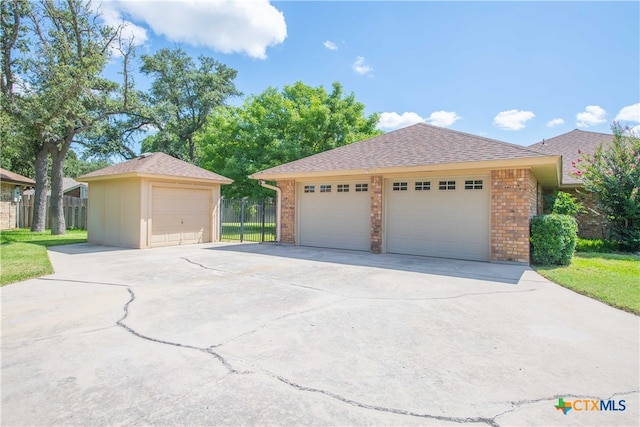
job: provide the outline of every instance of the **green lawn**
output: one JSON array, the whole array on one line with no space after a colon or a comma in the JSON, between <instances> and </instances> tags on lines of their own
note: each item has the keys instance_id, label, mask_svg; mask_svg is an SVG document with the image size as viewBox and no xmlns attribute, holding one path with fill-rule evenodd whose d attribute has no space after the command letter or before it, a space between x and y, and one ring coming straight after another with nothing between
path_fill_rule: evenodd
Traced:
<instances>
[{"instance_id":1,"label":"green lawn","mask_svg":"<svg viewBox=\"0 0 640 427\"><path fill-rule=\"evenodd\" d=\"M240 223L222 223L222 229L221 240L226 241L240 241ZM262 225L258 223L245 223L244 228L244 241L261 242ZM275 223L265 223L265 241L270 241L275 240Z\"/></svg>"},{"instance_id":2,"label":"green lawn","mask_svg":"<svg viewBox=\"0 0 640 427\"><path fill-rule=\"evenodd\" d=\"M556 283L582 294L596 299L617 308L640 315L640 256L632 255L601 253L577 253L569 266L533 266L538 273Z\"/></svg>"},{"instance_id":3,"label":"green lawn","mask_svg":"<svg viewBox=\"0 0 640 427\"><path fill-rule=\"evenodd\" d=\"M50 230L43 233L34 233L27 229L0 231L0 286L44 275L53 273L53 269L49 260L46 249L50 246L78 243L83 243L87 241L87 230L68 230L64 236L52 236Z\"/></svg>"}]
</instances>

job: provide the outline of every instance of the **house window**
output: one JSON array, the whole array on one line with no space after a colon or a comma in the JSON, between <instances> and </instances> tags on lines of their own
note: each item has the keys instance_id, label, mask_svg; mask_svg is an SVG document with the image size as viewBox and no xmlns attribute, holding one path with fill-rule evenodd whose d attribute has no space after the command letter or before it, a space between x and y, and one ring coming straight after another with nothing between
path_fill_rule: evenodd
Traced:
<instances>
[{"instance_id":1,"label":"house window","mask_svg":"<svg viewBox=\"0 0 640 427\"><path fill-rule=\"evenodd\" d=\"M305 186L304 187L304 192L307 193L314 193L315 191L315 185L307 185Z\"/></svg>"},{"instance_id":2,"label":"house window","mask_svg":"<svg viewBox=\"0 0 640 427\"><path fill-rule=\"evenodd\" d=\"M407 182L394 182L393 185L393 191L407 191L408 187L408 186Z\"/></svg>"},{"instance_id":3,"label":"house window","mask_svg":"<svg viewBox=\"0 0 640 427\"><path fill-rule=\"evenodd\" d=\"M483 180L465 180L465 190L470 190L483 189Z\"/></svg>"},{"instance_id":4,"label":"house window","mask_svg":"<svg viewBox=\"0 0 640 427\"><path fill-rule=\"evenodd\" d=\"M331 192L331 185L320 185L320 192L323 193L327 193Z\"/></svg>"},{"instance_id":5,"label":"house window","mask_svg":"<svg viewBox=\"0 0 640 427\"><path fill-rule=\"evenodd\" d=\"M430 181L418 181L416 182L415 183L415 188L414 186L415 191L427 191L431 189L431 185Z\"/></svg>"},{"instance_id":6,"label":"house window","mask_svg":"<svg viewBox=\"0 0 640 427\"><path fill-rule=\"evenodd\" d=\"M439 190L455 190L456 188L456 181L452 181L454 180L450 181L439 181Z\"/></svg>"},{"instance_id":7,"label":"house window","mask_svg":"<svg viewBox=\"0 0 640 427\"><path fill-rule=\"evenodd\" d=\"M358 192L367 192L368 190L368 184L366 183L362 183L358 184L355 184L355 191Z\"/></svg>"},{"instance_id":8,"label":"house window","mask_svg":"<svg viewBox=\"0 0 640 427\"><path fill-rule=\"evenodd\" d=\"M337 192L349 192L349 184L338 184L337 187Z\"/></svg>"}]
</instances>

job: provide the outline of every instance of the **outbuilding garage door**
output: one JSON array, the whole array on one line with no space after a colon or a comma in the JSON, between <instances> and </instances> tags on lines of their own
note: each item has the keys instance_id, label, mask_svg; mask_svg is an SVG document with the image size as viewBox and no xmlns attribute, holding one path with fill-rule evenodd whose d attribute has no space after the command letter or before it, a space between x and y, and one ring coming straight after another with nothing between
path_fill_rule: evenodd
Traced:
<instances>
[{"instance_id":1,"label":"outbuilding garage door","mask_svg":"<svg viewBox=\"0 0 640 427\"><path fill-rule=\"evenodd\" d=\"M370 200L369 185L367 181L345 181L343 182L315 182L301 183L298 188L299 200L299 245L309 246L361 250L370 250Z\"/></svg>"},{"instance_id":2,"label":"outbuilding garage door","mask_svg":"<svg viewBox=\"0 0 640 427\"><path fill-rule=\"evenodd\" d=\"M165 246L207 242L211 241L211 228L212 224L211 211L211 190L186 188L164 187L154 187L152 189L152 225L151 246Z\"/></svg>"},{"instance_id":3,"label":"outbuilding garage door","mask_svg":"<svg viewBox=\"0 0 640 427\"><path fill-rule=\"evenodd\" d=\"M389 179L386 183L387 210L386 229L386 251L390 253L409 254L484 261L489 259L490 234L489 180L487 176L455 177L412 179Z\"/></svg>"}]
</instances>

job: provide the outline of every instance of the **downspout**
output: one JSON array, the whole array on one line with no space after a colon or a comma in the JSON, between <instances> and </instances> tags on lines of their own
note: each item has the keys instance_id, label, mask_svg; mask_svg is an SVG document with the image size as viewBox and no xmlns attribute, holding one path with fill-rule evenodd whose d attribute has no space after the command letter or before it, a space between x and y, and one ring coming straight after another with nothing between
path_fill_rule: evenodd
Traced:
<instances>
[{"instance_id":1,"label":"downspout","mask_svg":"<svg viewBox=\"0 0 640 427\"><path fill-rule=\"evenodd\" d=\"M259 184L263 187L276 191L277 196L276 213L276 242L280 242L281 234L281 202L282 198L281 194L281 190L279 187L273 186L269 184L266 184L264 180L259 180Z\"/></svg>"}]
</instances>

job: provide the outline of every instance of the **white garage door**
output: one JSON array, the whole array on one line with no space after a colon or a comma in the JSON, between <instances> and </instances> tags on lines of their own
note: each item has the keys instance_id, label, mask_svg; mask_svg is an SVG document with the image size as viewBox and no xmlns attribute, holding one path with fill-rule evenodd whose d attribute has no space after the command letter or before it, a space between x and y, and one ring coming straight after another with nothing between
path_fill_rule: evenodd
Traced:
<instances>
[{"instance_id":1,"label":"white garage door","mask_svg":"<svg viewBox=\"0 0 640 427\"><path fill-rule=\"evenodd\" d=\"M367 181L345 181L343 182L315 182L301 183L298 188L299 200L299 245L308 246L361 250L370 250L370 200L369 185Z\"/></svg>"},{"instance_id":2,"label":"white garage door","mask_svg":"<svg viewBox=\"0 0 640 427\"><path fill-rule=\"evenodd\" d=\"M490 234L489 179L485 176L478 177L453 177L414 179L389 179L386 183L387 210L386 229L386 251L390 253L409 254L484 261L489 259Z\"/></svg>"},{"instance_id":3,"label":"white garage door","mask_svg":"<svg viewBox=\"0 0 640 427\"><path fill-rule=\"evenodd\" d=\"M154 186L152 190L152 227L151 246L165 246L207 242L211 241L211 228L212 224L211 211L211 194L210 190L188 188L158 187Z\"/></svg>"}]
</instances>

